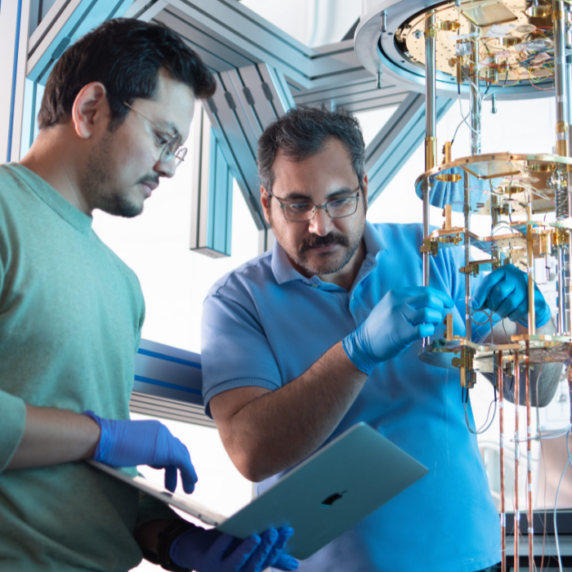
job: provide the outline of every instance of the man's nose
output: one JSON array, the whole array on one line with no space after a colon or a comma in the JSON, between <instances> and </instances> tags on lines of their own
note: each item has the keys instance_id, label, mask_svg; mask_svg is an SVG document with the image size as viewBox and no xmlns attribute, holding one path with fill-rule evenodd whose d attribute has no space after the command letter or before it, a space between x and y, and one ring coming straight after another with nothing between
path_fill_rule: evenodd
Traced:
<instances>
[{"instance_id":1,"label":"man's nose","mask_svg":"<svg viewBox=\"0 0 572 572\"><path fill-rule=\"evenodd\" d=\"M154 171L158 173L160 177L163 176L171 179L174 175L176 170L175 161L175 157L173 157L168 161L164 162L158 161L157 162L154 167Z\"/></svg>"},{"instance_id":2,"label":"man's nose","mask_svg":"<svg viewBox=\"0 0 572 572\"><path fill-rule=\"evenodd\" d=\"M330 233L331 227L331 219L327 213L324 208L317 208L313 218L311 219L309 227L309 231L320 236L325 236Z\"/></svg>"}]
</instances>

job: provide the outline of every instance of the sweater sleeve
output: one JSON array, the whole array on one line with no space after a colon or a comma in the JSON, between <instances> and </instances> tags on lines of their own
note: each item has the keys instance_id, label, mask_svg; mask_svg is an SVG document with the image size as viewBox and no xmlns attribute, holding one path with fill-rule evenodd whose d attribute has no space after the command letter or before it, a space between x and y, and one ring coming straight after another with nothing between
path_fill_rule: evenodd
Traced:
<instances>
[{"instance_id":1,"label":"sweater sleeve","mask_svg":"<svg viewBox=\"0 0 572 572\"><path fill-rule=\"evenodd\" d=\"M26 419L26 407L24 401L20 398L0 390L0 472L4 471L12 458L22 439L24 431Z\"/></svg>"}]
</instances>

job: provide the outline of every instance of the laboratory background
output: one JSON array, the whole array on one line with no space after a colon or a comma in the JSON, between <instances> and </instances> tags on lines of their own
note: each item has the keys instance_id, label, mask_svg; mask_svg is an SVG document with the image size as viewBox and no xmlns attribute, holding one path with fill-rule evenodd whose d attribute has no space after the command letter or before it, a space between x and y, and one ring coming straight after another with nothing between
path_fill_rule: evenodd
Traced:
<instances>
[{"instance_id":1,"label":"laboratory background","mask_svg":"<svg viewBox=\"0 0 572 572\"><path fill-rule=\"evenodd\" d=\"M298 104L347 111L359 120L366 144L366 166L369 182L369 222L425 223L427 255L450 242L470 245L463 192L453 200L431 196L430 177L455 186L467 172L456 159L481 156L470 175L487 173L478 198L471 203L471 241L491 235L491 217L508 221L512 206L524 224L494 231L505 236L504 242L489 240L491 261L518 260L534 272L534 279L562 324L554 340L525 339L504 350L504 359L518 353L535 368L545 360L570 361L569 258L571 229L557 221L567 218L572 149L567 140L570 118L571 15L569 2L554 2L563 14L561 23L556 10L544 15L553 3L515 2L480 2L478 15L462 13L461 2L339 0L0 0L0 161L9 162L22 158L38 133L36 119L46 79L55 62L69 44L107 19L123 16L164 23L181 35L215 73L218 87L214 97L197 105L183 165L145 203L144 216L128 220L96 211L93 226L100 238L139 276L147 307L130 408L134 419L159 418L189 447L199 479L193 499L228 516L253 500L253 485L236 470L224 449L216 428L201 408L200 385L187 384L200 370L202 302L215 281L273 246L273 235L261 212L256 165L256 141L266 126ZM442 370L456 384L461 370L472 408L479 445L495 506L502 512L527 511L532 493L532 510L572 510L572 474L566 448L570 423L570 388L566 370L550 405L530 412L505 401L501 409L492 385L478 371L479 350L448 339L439 349L429 345L426 352L463 360ZM536 531L535 549L572 558L572 523L555 536L554 527ZM491 53L468 63L479 25L489 36L479 40ZM516 13L516 4L538 9L535 14L511 19L497 5ZM161 483L163 473L143 466L144 477ZM482 358L503 365L495 348ZM143 560L138 572L161 569ZM520 537L522 555L529 553L525 532ZM538 177L549 192L533 190ZM523 439L514 440L518 420ZM503 172L503 166L518 164L515 171ZM506 534L507 552L515 539ZM515 471L521 485L515 494ZM501 488L501 463L506 481Z\"/></svg>"}]
</instances>

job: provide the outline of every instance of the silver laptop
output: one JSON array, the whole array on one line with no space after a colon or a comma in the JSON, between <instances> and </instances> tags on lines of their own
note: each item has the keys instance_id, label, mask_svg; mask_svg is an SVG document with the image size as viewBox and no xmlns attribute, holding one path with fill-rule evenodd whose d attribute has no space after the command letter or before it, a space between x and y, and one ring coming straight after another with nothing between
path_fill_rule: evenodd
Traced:
<instances>
[{"instance_id":1,"label":"silver laptop","mask_svg":"<svg viewBox=\"0 0 572 572\"><path fill-rule=\"evenodd\" d=\"M366 424L360 423L349 429L285 475L266 491L231 517L227 518L194 502L184 495L172 493L139 477L131 477L109 466L91 462L96 467L199 519L223 532L242 538L262 532L270 527L291 526L296 532L288 543L288 553L299 559L307 558L425 475L429 470Z\"/></svg>"}]
</instances>

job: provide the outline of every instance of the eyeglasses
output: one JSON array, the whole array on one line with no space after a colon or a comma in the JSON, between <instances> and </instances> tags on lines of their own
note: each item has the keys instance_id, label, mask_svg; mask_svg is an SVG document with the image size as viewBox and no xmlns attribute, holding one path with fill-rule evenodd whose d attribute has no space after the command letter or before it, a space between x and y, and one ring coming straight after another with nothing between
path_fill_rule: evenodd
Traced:
<instances>
[{"instance_id":1,"label":"eyeglasses","mask_svg":"<svg viewBox=\"0 0 572 572\"><path fill-rule=\"evenodd\" d=\"M123 102L125 106L150 123L155 128L154 136L157 146L162 149L159 158L159 162L163 163L167 163L174 158L176 163L174 165L176 169L185 158L187 153L187 148L180 147L182 140L182 135L180 134L172 135L168 133L154 122L140 112L133 108L130 104Z\"/></svg>"},{"instance_id":2,"label":"eyeglasses","mask_svg":"<svg viewBox=\"0 0 572 572\"><path fill-rule=\"evenodd\" d=\"M356 212L359 200L359 190L361 190L361 184L351 192L353 193L357 192L357 195L347 196L337 198L333 198L327 201L322 206L309 201L286 202L267 191L268 196L275 198L279 202L286 220L294 222L306 222L312 220L315 214L318 209L324 209L331 219L335 219L344 218L352 215Z\"/></svg>"}]
</instances>

